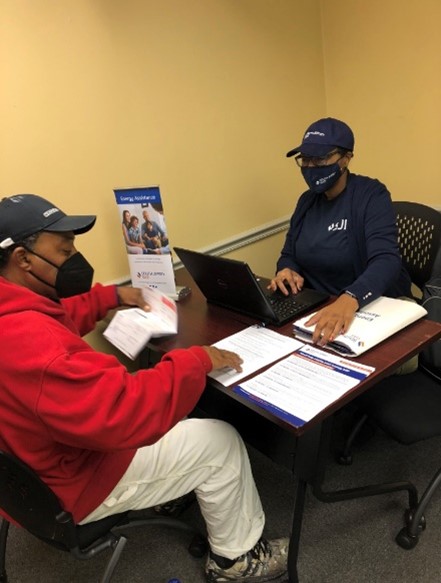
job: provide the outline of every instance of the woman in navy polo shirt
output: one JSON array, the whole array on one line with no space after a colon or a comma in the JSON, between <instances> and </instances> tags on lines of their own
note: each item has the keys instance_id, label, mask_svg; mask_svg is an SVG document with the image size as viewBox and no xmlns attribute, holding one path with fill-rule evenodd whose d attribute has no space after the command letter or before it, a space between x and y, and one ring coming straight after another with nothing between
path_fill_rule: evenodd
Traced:
<instances>
[{"instance_id":1,"label":"woman in navy polo shirt","mask_svg":"<svg viewBox=\"0 0 441 583\"><path fill-rule=\"evenodd\" d=\"M305 285L337 296L336 300L322 309L308 321L308 325L314 326L313 341L322 346L347 330L357 310L382 295L393 297L411 296L411 284L409 276L402 264L398 246L396 220L390 194L384 185L376 179L350 173L348 168L354 150L354 135L348 124L333 118L324 118L313 123L306 131L301 145L287 153L288 157L294 156L309 189L301 195L292 217L284 246L277 264L277 272L270 285L273 290L278 288L285 294L298 292Z\"/></svg>"}]
</instances>

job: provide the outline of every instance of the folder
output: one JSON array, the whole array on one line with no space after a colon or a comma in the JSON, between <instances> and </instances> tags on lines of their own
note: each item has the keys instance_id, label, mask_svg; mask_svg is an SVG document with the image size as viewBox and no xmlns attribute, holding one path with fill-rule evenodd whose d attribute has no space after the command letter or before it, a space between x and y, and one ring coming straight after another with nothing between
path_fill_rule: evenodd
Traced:
<instances>
[{"instance_id":1,"label":"folder","mask_svg":"<svg viewBox=\"0 0 441 583\"><path fill-rule=\"evenodd\" d=\"M328 342L326 347L342 355L353 357L358 356L412 323L427 315L426 309L415 302L402 299L398 299L381 296L356 312L354 318L347 332L336 337L332 342ZM313 316L311 314L293 322L293 331L296 338L305 342L312 342L313 327L306 327L305 323Z\"/></svg>"}]
</instances>

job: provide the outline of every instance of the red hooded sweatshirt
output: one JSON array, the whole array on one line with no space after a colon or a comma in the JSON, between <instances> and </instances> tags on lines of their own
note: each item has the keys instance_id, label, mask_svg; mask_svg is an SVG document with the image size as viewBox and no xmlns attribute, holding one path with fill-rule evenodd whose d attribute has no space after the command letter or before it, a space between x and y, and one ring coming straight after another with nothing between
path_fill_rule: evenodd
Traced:
<instances>
[{"instance_id":1,"label":"red hooded sweatshirt","mask_svg":"<svg viewBox=\"0 0 441 583\"><path fill-rule=\"evenodd\" d=\"M93 329L97 321L103 318L108 310L117 306L116 287L96 285L87 293L56 302L10 282L0 276L0 448L14 454L31 467L53 490L66 510L70 511L78 523L103 501L122 477L139 447L154 443L193 409L205 387L206 375L211 369L211 360L201 347L171 351L155 367L132 374L113 356L95 351L80 337Z\"/></svg>"}]
</instances>

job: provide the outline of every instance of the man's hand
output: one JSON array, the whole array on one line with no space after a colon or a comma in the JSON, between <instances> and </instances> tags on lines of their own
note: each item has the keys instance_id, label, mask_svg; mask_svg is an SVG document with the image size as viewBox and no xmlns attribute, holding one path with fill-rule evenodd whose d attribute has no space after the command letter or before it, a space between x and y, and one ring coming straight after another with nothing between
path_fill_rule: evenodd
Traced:
<instances>
[{"instance_id":1,"label":"man's hand","mask_svg":"<svg viewBox=\"0 0 441 583\"><path fill-rule=\"evenodd\" d=\"M117 291L118 297L121 305L138 307L146 311L150 311L150 306L143 297L141 289L128 286L117 286Z\"/></svg>"},{"instance_id":2,"label":"man's hand","mask_svg":"<svg viewBox=\"0 0 441 583\"><path fill-rule=\"evenodd\" d=\"M213 346L203 346L202 348L206 351L208 355L212 362L213 370L221 369L225 367L229 367L234 369L238 372L242 372L242 367L240 366L243 362L242 358L236 353L225 350L219 349Z\"/></svg>"},{"instance_id":3,"label":"man's hand","mask_svg":"<svg viewBox=\"0 0 441 583\"><path fill-rule=\"evenodd\" d=\"M305 326L315 326L312 338L313 343L324 346L329 342L334 340L337 335L346 333L350 325L359 306L357 300L347 294L342 294L333 302L319 311L305 323Z\"/></svg>"},{"instance_id":4,"label":"man's hand","mask_svg":"<svg viewBox=\"0 0 441 583\"><path fill-rule=\"evenodd\" d=\"M278 288L285 295L289 295L290 292L295 294L301 290L303 286L304 282L304 278L296 272L288 268L285 268L277 273L275 277L271 281L268 287L269 290L276 291Z\"/></svg>"}]
</instances>

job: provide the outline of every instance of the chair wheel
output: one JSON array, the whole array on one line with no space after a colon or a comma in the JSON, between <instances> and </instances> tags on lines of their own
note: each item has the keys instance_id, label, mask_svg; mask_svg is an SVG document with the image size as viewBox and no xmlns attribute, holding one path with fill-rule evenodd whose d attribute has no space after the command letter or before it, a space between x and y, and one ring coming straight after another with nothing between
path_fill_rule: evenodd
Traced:
<instances>
[{"instance_id":1,"label":"chair wheel","mask_svg":"<svg viewBox=\"0 0 441 583\"><path fill-rule=\"evenodd\" d=\"M189 553L196 558L202 558L208 551L208 544L206 539L200 535L195 535L192 540L188 548Z\"/></svg>"},{"instance_id":2,"label":"chair wheel","mask_svg":"<svg viewBox=\"0 0 441 583\"><path fill-rule=\"evenodd\" d=\"M419 540L418 535L414 536L409 536L407 529L403 528L396 537L396 541L399 546L406 550L411 550L417 545Z\"/></svg>"},{"instance_id":3,"label":"chair wheel","mask_svg":"<svg viewBox=\"0 0 441 583\"><path fill-rule=\"evenodd\" d=\"M407 509L405 512L404 516L404 520L407 527L410 528L413 518L413 514L415 512L411 509ZM424 515L422 515L419 523L417 528L419 533L423 532L426 528L427 525L426 520Z\"/></svg>"},{"instance_id":4,"label":"chair wheel","mask_svg":"<svg viewBox=\"0 0 441 583\"><path fill-rule=\"evenodd\" d=\"M353 461L353 456L349 453L342 452L338 452L336 456L336 460L339 465L342 465L347 466L352 465Z\"/></svg>"}]
</instances>

